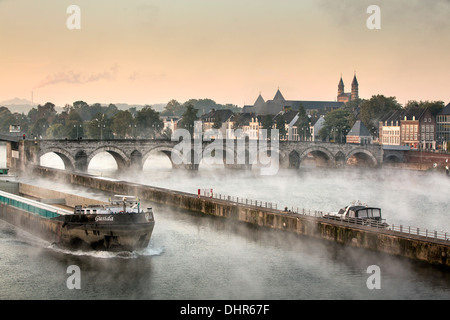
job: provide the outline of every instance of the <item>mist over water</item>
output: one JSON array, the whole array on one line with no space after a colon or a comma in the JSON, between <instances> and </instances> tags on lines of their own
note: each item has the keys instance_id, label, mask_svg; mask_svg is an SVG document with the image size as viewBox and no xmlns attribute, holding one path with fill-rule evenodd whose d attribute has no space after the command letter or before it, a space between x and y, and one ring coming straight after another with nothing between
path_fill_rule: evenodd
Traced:
<instances>
[{"instance_id":1,"label":"mist over water","mask_svg":"<svg viewBox=\"0 0 450 320\"><path fill-rule=\"evenodd\" d=\"M282 232L257 228L226 220L150 203L143 203L154 208L156 224L149 247L141 252L124 253L92 252L75 252L59 249L0 220L0 299L254 299L450 299L450 272L435 267L365 250L351 248ZM97 175L189 192L196 194L198 188L212 189L216 193L278 203L279 208L286 206L325 211L335 211L354 200L360 200L372 205L381 207L388 223L398 223L441 230L450 230L447 214L449 182L442 175L409 171L350 169L334 170L319 168L303 168L299 170L280 170L277 176L261 176L255 171L235 171L201 165L198 172L172 170L166 158L149 159L145 164L143 172L129 173L117 173L113 163L110 167L106 156L90 163L89 172ZM20 177L25 182L105 200L108 195L101 192L30 177ZM72 264L81 268L81 290L69 290L66 285L67 269ZM372 265L379 265L381 272L381 290L369 290L366 283L369 276L366 269Z\"/></svg>"}]
</instances>

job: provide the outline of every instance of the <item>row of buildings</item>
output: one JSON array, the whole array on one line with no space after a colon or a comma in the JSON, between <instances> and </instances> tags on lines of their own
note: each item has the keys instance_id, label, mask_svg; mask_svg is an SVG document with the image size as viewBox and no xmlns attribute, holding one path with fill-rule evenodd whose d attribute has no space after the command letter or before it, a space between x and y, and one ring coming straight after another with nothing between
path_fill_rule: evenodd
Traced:
<instances>
[{"instance_id":1,"label":"row of buildings","mask_svg":"<svg viewBox=\"0 0 450 320\"><path fill-rule=\"evenodd\" d=\"M394 111L384 116L379 123L379 143L383 145L400 146L408 146L412 149L435 149L441 145L443 141L448 141L450 137L448 135L450 132L445 133L442 129L446 129L444 123L441 119L446 120L444 113L450 114L450 103L445 109L444 108L436 118L429 110L417 107L404 110Z\"/></svg>"},{"instance_id":2,"label":"row of buildings","mask_svg":"<svg viewBox=\"0 0 450 320\"><path fill-rule=\"evenodd\" d=\"M324 116L330 111L342 107L345 103L359 98L359 86L355 73L351 86L351 92L346 94L342 77L339 82L336 101L286 100L280 90L278 89L273 99L266 101L260 94L253 105L244 105L242 113L236 114L228 110L212 110L200 117L203 132L213 128L219 129L223 138L238 138L237 134L245 135L252 139L259 139L264 117L271 116L275 124L280 119L285 125L285 135L280 137L281 140L296 141L320 141L319 132L325 121ZM361 121L357 121L346 135L346 141L337 141L340 142L366 144L376 143L388 146L405 146L411 149L447 149L447 143L450 139L450 103L435 116L427 109L414 107L393 112L385 115L379 122L378 135L374 137ZM177 119L170 118L165 120L165 127L175 131ZM300 115L299 110L301 105L309 118L308 123L298 122Z\"/></svg>"},{"instance_id":3,"label":"row of buildings","mask_svg":"<svg viewBox=\"0 0 450 320\"><path fill-rule=\"evenodd\" d=\"M355 74L353 78L351 92L346 93L342 75L339 82L336 101L286 100L280 90L278 89L273 99L266 101L260 93L253 105L245 105L240 114L235 114L228 110L213 110L208 113L201 116L202 126L203 131L213 128L218 128L221 132L222 136L228 138L236 138L236 129L242 129L241 133L251 139L258 139L263 126L262 122L264 117L268 116L272 116L274 121L281 120L285 125L285 136L279 139L293 141L315 141L319 139L318 133L325 123L324 117L328 112L341 107L347 102L359 98L359 85ZM301 105L309 117L309 123L301 126L296 125L300 116L299 111ZM165 118L165 126L173 131L176 129L176 123L177 119L169 118ZM217 119L220 119L220 124L217 123Z\"/></svg>"}]
</instances>

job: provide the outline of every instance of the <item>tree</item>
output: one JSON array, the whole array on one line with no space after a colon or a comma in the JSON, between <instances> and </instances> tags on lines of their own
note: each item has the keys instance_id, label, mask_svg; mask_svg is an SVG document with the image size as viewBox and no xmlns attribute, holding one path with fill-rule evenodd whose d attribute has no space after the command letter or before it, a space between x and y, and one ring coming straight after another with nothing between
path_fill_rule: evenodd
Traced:
<instances>
[{"instance_id":1,"label":"tree","mask_svg":"<svg viewBox=\"0 0 450 320\"><path fill-rule=\"evenodd\" d=\"M409 100L405 106L405 110L406 109L414 107L419 107L421 108L430 110L430 111L434 117L435 116L445 107L445 105L443 101L422 101L418 102L415 100Z\"/></svg>"},{"instance_id":2,"label":"tree","mask_svg":"<svg viewBox=\"0 0 450 320\"><path fill-rule=\"evenodd\" d=\"M28 118L29 116L31 122L34 123L39 120L42 119L46 119L48 126L48 124L52 124L55 117L57 113L55 109L55 105L52 102L48 102L44 105L38 105L37 108L32 108L28 113Z\"/></svg>"},{"instance_id":3,"label":"tree","mask_svg":"<svg viewBox=\"0 0 450 320\"><path fill-rule=\"evenodd\" d=\"M266 130L267 134L267 137L271 137L271 131L273 127L274 123L273 116L271 115L263 115L261 121L262 129Z\"/></svg>"},{"instance_id":4,"label":"tree","mask_svg":"<svg viewBox=\"0 0 450 320\"><path fill-rule=\"evenodd\" d=\"M311 136L310 129L310 123L311 121L306 112L302 104L300 104L298 112L299 119L293 124L297 127L297 131L301 140L303 141L307 141Z\"/></svg>"},{"instance_id":5,"label":"tree","mask_svg":"<svg viewBox=\"0 0 450 320\"><path fill-rule=\"evenodd\" d=\"M52 139L62 139L67 137L65 128L62 124L58 123L57 123L55 124L54 124L47 129L46 134L47 138Z\"/></svg>"},{"instance_id":6,"label":"tree","mask_svg":"<svg viewBox=\"0 0 450 320\"><path fill-rule=\"evenodd\" d=\"M33 126L31 127L31 131L34 137L42 138L46 138L46 132L49 127L49 124L46 118L40 118L35 121Z\"/></svg>"},{"instance_id":7,"label":"tree","mask_svg":"<svg viewBox=\"0 0 450 320\"><path fill-rule=\"evenodd\" d=\"M167 104L165 108L162 112L161 114L165 116L178 116L182 115L185 109L179 102L174 99L171 99Z\"/></svg>"},{"instance_id":8,"label":"tree","mask_svg":"<svg viewBox=\"0 0 450 320\"><path fill-rule=\"evenodd\" d=\"M136 113L136 127L138 131L140 136L145 137L151 137L155 138L157 134L159 134L164 127L164 123L161 119L158 112L157 112L150 106L146 105L145 107L140 110Z\"/></svg>"},{"instance_id":9,"label":"tree","mask_svg":"<svg viewBox=\"0 0 450 320\"><path fill-rule=\"evenodd\" d=\"M86 102L82 101L75 101L73 104L73 108L78 112L83 121L88 121L92 120L92 114L90 108L90 107Z\"/></svg>"},{"instance_id":10,"label":"tree","mask_svg":"<svg viewBox=\"0 0 450 320\"><path fill-rule=\"evenodd\" d=\"M397 102L395 97L386 97L382 95L374 95L370 100L366 100L361 103L360 108L360 118L361 120L369 130L374 135L379 125L379 119L386 114L392 111L401 109L401 105Z\"/></svg>"},{"instance_id":11,"label":"tree","mask_svg":"<svg viewBox=\"0 0 450 320\"><path fill-rule=\"evenodd\" d=\"M344 142L346 134L351 128L350 126L353 125L350 121L352 114L350 111L342 108L331 111L325 116L325 120L324 125L319 132L319 136L324 140L328 138L332 138L336 142Z\"/></svg>"},{"instance_id":12,"label":"tree","mask_svg":"<svg viewBox=\"0 0 450 320\"><path fill-rule=\"evenodd\" d=\"M286 120L283 115L281 115L277 117L275 121L276 127L278 129L279 133L279 140L283 140L285 139L287 134L286 125L287 124Z\"/></svg>"},{"instance_id":13,"label":"tree","mask_svg":"<svg viewBox=\"0 0 450 320\"><path fill-rule=\"evenodd\" d=\"M11 123L11 121L14 121L14 117L13 117L11 112L10 111L7 107L0 107L0 132L7 132L9 131L9 127L11 124L15 124L16 123Z\"/></svg>"},{"instance_id":14,"label":"tree","mask_svg":"<svg viewBox=\"0 0 450 320\"><path fill-rule=\"evenodd\" d=\"M192 137L194 130L194 122L198 119L197 112L198 110L194 108L193 104L188 104L186 107L186 111L183 113L182 118L179 122L178 126L181 128L188 130Z\"/></svg>"},{"instance_id":15,"label":"tree","mask_svg":"<svg viewBox=\"0 0 450 320\"><path fill-rule=\"evenodd\" d=\"M131 114L127 109L126 111L122 110L123 111L120 111L113 117L112 122L112 126L111 128L113 132L113 134L119 138L126 138L129 132L130 131L131 131L129 126L133 123L133 119Z\"/></svg>"},{"instance_id":16,"label":"tree","mask_svg":"<svg viewBox=\"0 0 450 320\"><path fill-rule=\"evenodd\" d=\"M92 120L87 123L87 134L88 138L95 139L99 139L110 138L111 136L110 126L111 122L103 113L98 113L93 116Z\"/></svg>"},{"instance_id":17,"label":"tree","mask_svg":"<svg viewBox=\"0 0 450 320\"><path fill-rule=\"evenodd\" d=\"M172 132L172 130L168 127L166 127L163 131L161 135L161 138L167 140L171 140Z\"/></svg>"},{"instance_id":18,"label":"tree","mask_svg":"<svg viewBox=\"0 0 450 320\"><path fill-rule=\"evenodd\" d=\"M221 119L220 114L219 115L216 111L214 118L214 122L212 127L215 129L220 129L222 127L222 123Z\"/></svg>"}]
</instances>

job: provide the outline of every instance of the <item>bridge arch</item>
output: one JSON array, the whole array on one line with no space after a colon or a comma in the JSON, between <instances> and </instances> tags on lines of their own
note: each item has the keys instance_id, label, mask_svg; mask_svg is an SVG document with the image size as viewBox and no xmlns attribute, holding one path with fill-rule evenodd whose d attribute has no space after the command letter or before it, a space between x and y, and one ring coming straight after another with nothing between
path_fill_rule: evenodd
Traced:
<instances>
[{"instance_id":1,"label":"bridge arch","mask_svg":"<svg viewBox=\"0 0 450 320\"><path fill-rule=\"evenodd\" d=\"M388 164L397 163L402 163L403 161L403 153L397 152L394 151L394 152L385 153L383 162Z\"/></svg>"},{"instance_id":2,"label":"bridge arch","mask_svg":"<svg viewBox=\"0 0 450 320\"><path fill-rule=\"evenodd\" d=\"M328 149L321 146L313 146L304 150L300 155L300 163L310 154L313 156L315 161L319 166L324 165L330 164L334 164L334 157L333 155Z\"/></svg>"},{"instance_id":3,"label":"bridge arch","mask_svg":"<svg viewBox=\"0 0 450 320\"><path fill-rule=\"evenodd\" d=\"M208 164L218 165L222 165L225 167L239 167L240 165L244 165L249 161L245 160L248 159L248 149L245 148L244 155L239 155L237 149L236 151L234 147L230 147L221 143L217 143L211 142L213 143L205 144L203 146L201 161L206 159ZM219 157L217 159L219 162L210 163L208 162L211 157L217 157L215 153L217 151L221 153L223 157ZM215 158L212 159L216 160Z\"/></svg>"},{"instance_id":4,"label":"bridge arch","mask_svg":"<svg viewBox=\"0 0 450 320\"><path fill-rule=\"evenodd\" d=\"M182 157L182 155L178 150L173 148L173 146L169 145L163 145L161 146L154 147L150 149L145 153L142 156L142 165L144 165L148 158L159 153L166 155L170 161L173 168L179 166L173 162L181 161ZM176 158L178 159L173 159L172 156Z\"/></svg>"},{"instance_id":5,"label":"bridge arch","mask_svg":"<svg viewBox=\"0 0 450 320\"><path fill-rule=\"evenodd\" d=\"M358 160L362 160L370 165L374 167L378 165L378 162L375 156L369 151L365 149L361 148L351 150L346 156L347 162L348 165L350 160L350 163L353 156L354 158L355 156L355 163L358 164Z\"/></svg>"},{"instance_id":6,"label":"bridge arch","mask_svg":"<svg viewBox=\"0 0 450 320\"><path fill-rule=\"evenodd\" d=\"M50 153L54 153L60 157L63 162L65 169L69 171L73 171L75 169L76 165L75 166L76 161L69 152L62 148L54 147L50 147L52 148L47 148L39 151L37 158L37 161L40 166L40 158L44 155Z\"/></svg>"},{"instance_id":7,"label":"bridge arch","mask_svg":"<svg viewBox=\"0 0 450 320\"><path fill-rule=\"evenodd\" d=\"M126 167L130 162L129 158L125 153L125 152L118 148L113 146L101 146L90 153L86 160L86 168L87 168L94 157L99 154L103 152L106 152L113 156L113 157L117 164L118 169L122 169Z\"/></svg>"}]
</instances>

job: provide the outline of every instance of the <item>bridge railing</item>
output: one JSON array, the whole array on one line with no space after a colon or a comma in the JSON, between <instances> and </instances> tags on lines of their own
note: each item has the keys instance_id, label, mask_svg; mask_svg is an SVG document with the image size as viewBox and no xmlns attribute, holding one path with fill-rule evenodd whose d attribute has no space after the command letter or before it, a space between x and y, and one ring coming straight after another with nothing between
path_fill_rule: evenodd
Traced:
<instances>
[{"instance_id":1,"label":"bridge railing","mask_svg":"<svg viewBox=\"0 0 450 320\"><path fill-rule=\"evenodd\" d=\"M296 207L285 207L279 210L277 203L257 200L220 194L207 190L200 196L227 201L239 204L277 210L281 213L292 214L314 217L341 223L348 225L353 225L368 226L382 230L385 230L397 232L409 237L422 237L428 240L439 240L450 241L450 232L439 231L435 230L430 230L426 228L422 228L397 224L387 224L384 219L380 222L368 221L367 219L357 218L348 218L344 219L337 217L330 213L318 210L314 210Z\"/></svg>"}]
</instances>

